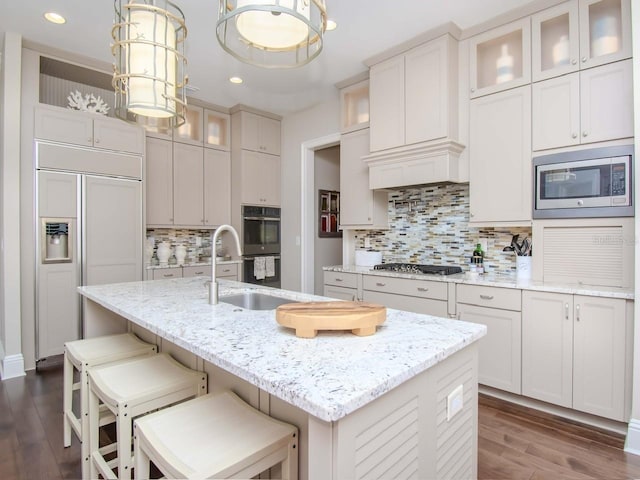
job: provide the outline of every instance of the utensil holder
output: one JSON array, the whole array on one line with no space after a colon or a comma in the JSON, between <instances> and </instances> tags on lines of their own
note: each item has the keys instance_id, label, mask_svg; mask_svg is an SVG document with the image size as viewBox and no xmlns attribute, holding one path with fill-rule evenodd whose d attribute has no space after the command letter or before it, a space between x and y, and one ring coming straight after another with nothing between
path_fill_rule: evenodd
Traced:
<instances>
[{"instance_id":1,"label":"utensil holder","mask_svg":"<svg viewBox=\"0 0 640 480\"><path fill-rule=\"evenodd\" d=\"M531 262L532 256L516 256L516 276L517 280L531 280Z\"/></svg>"}]
</instances>

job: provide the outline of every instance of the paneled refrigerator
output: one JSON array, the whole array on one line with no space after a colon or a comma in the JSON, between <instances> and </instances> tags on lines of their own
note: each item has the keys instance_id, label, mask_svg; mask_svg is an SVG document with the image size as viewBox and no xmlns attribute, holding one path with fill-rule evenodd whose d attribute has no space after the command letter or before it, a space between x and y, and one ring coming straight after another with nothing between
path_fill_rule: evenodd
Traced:
<instances>
[{"instance_id":1,"label":"paneled refrigerator","mask_svg":"<svg viewBox=\"0 0 640 480\"><path fill-rule=\"evenodd\" d=\"M90 285L142 280L143 217L142 212L142 156L36 141L36 257L36 361L63 353L63 343L83 337L82 304L76 289L80 285Z\"/></svg>"}]
</instances>

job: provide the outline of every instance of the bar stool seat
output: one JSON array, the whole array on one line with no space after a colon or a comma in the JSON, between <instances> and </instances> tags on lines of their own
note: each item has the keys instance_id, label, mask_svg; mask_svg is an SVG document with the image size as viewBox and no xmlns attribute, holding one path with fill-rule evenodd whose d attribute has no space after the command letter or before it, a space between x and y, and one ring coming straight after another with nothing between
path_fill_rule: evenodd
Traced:
<instances>
[{"instance_id":1,"label":"bar stool seat","mask_svg":"<svg viewBox=\"0 0 640 480\"><path fill-rule=\"evenodd\" d=\"M81 443L82 458L83 464L88 461L88 442L83 441L83 432L88 431L88 391L86 374L87 368L138 356L153 354L157 352L156 346L142 341L135 335L128 333L96 337L66 342L64 346L63 403L63 445L68 448L71 444L71 431L75 433ZM76 416L73 410L73 392L80 389L80 402L79 417ZM112 415L106 414L101 417L101 425L113 422L116 419ZM74 376L76 369L79 373L79 381L74 383Z\"/></svg>"},{"instance_id":2,"label":"bar stool seat","mask_svg":"<svg viewBox=\"0 0 640 480\"><path fill-rule=\"evenodd\" d=\"M156 355L135 358L88 369L89 391L89 474L90 478L98 478L98 472L105 478L116 478L113 467L118 467L118 478L131 478L132 457L131 440L132 420L136 417L190 398L205 394L207 386L207 374L189 369L181 365L164 352ZM117 441L113 444L100 448L99 443L99 412L101 404L115 415ZM107 461L104 454L117 451L117 458Z\"/></svg>"},{"instance_id":3,"label":"bar stool seat","mask_svg":"<svg viewBox=\"0 0 640 480\"><path fill-rule=\"evenodd\" d=\"M135 466L135 479L149 478L149 460L168 478L251 478L271 467L282 463L282 479L296 480L298 476L298 431L296 427L270 417L248 405L233 393L226 391L221 393L206 395L137 419L134 424Z\"/></svg>"}]
</instances>

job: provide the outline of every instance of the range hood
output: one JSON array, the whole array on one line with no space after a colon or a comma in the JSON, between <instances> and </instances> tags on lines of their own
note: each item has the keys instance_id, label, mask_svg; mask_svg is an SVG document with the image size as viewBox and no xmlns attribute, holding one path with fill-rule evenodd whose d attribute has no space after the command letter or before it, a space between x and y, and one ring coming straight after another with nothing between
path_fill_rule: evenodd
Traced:
<instances>
[{"instance_id":1,"label":"range hood","mask_svg":"<svg viewBox=\"0 0 640 480\"><path fill-rule=\"evenodd\" d=\"M371 189L395 188L414 185L441 183L464 183L469 181L469 169L465 146L448 138L442 139L375 152L361 158L369 166L369 185Z\"/></svg>"}]
</instances>

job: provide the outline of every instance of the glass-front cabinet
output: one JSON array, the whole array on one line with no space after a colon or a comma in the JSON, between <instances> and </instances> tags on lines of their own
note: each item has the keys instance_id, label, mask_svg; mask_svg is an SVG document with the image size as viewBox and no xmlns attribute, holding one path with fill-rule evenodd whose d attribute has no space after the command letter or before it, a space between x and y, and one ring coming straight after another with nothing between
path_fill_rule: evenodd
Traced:
<instances>
[{"instance_id":1,"label":"glass-front cabinet","mask_svg":"<svg viewBox=\"0 0 640 480\"><path fill-rule=\"evenodd\" d=\"M204 109L204 142L205 146L228 151L230 148L230 115L211 110Z\"/></svg>"},{"instance_id":2,"label":"glass-front cabinet","mask_svg":"<svg viewBox=\"0 0 640 480\"><path fill-rule=\"evenodd\" d=\"M531 83L531 43L530 20L528 17L478 35L470 39L470 96L473 98Z\"/></svg>"},{"instance_id":3,"label":"glass-front cabinet","mask_svg":"<svg viewBox=\"0 0 640 480\"><path fill-rule=\"evenodd\" d=\"M532 16L532 73L533 81L538 81L576 71L579 67L579 36L578 5L577 1L561 4Z\"/></svg>"},{"instance_id":4,"label":"glass-front cabinet","mask_svg":"<svg viewBox=\"0 0 640 480\"><path fill-rule=\"evenodd\" d=\"M147 136L158 138L162 138L170 140L172 139L173 131L170 124L169 119L165 118L145 117L147 116L136 115L136 122L144 127Z\"/></svg>"},{"instance_id":5,"label":"glass-front cabinet","mask_svg":"<svg viewBox=\"0 0 640 480\"><path fill-rule=\"evenodd\" d=\"M341 89L341 132L344 133L368 127L369 125L369 80L365 80Z\"/></svg>"},{"instance_id":6,"label":"glass-front cabinet","mask_svg":"<svg viewBox=\"0 0 640 480\"><path fill-rule=\"evenodd\" d=\"M581 68L591 67L631 57L631 17L630 0L580 0L580 57Z\"/></svg>"},{"instance_id":7,"label":"glass-front cabinet","mask_svg":"<svg viewBox=\"0 0 640 480\"><path fill-rule=\"evenodd\" d=\"M178 128L174 130L174 141L199 145L203 145L203 123L204 109L201 107L192 105L188 105L186 112L186 122Z\"/></svg>"},{"instance_id":8,"label":"glass-front cabinet","mask_svg":"<svg viewBox=\"0 0 640 480\"><path fill-rule=\"evenodd\" d=\"M532 73L533 81L538 81L627 58L631 57L630 14L630 0L573 0L545 10L532 16Z\"/></svg>"}]
</instances>

